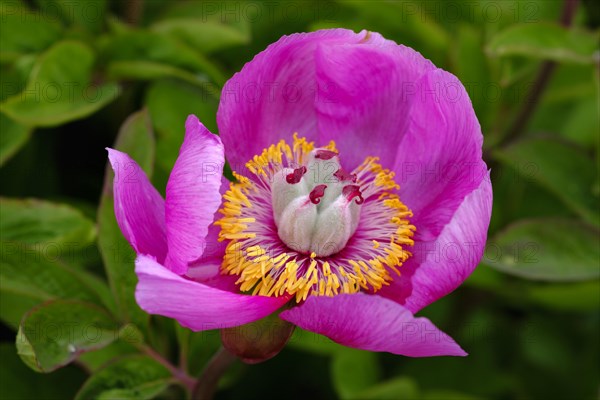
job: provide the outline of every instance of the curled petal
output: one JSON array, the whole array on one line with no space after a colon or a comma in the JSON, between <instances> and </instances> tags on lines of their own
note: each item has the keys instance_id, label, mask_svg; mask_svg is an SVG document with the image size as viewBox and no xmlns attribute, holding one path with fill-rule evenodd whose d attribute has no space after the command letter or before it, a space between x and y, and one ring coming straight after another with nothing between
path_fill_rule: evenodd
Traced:
<instances>
[{"instance_id":1,"label":"curled petal","mask_svg":"<svg viewBox=\"0 0 600 400\"><path fill-rule=\"evenodd\" d=\"M164 201L158 192L149 181L146 175L136 162L126 154L116 150L108 148L109 160L115 174L113 184L115 218L124 236L137 253L149 254L160 261L164 261L167 251L165 220L165 210Z\"/></svg>"},{"instance_id":2,"label":"curled petal","mask_svg":"<svg viewBox=\"0 0 600 400\"><path fill-rule=\"evenodd\" d=\"M333 297L311 296L301 305L280 313L281 318L307 330L324 335L336 342L346 346L372 351L383 351L411 357L448 356L465 356L466 354L455 341L436 327L426 317L415 318L410 311L397 303L378 296L359 293L338 295Z\"/></svg>"},{"instance_id":3,"label":"curled petal","mask_svg":"<svg viewBox=\"0 0 600 400\"><path fill-rule=\"evenodd\" d=\"M280 297L250 296L226 291L191 280L185 278L176 274L159 264L151 257L139 255L136 261L136 272L139 282L136 288L136 299L141 308L151 314L157 314L176 319L182 325L194 331L200 331L233 327L249 323L269 315L286 303L288 298Z\"/></svg>"},{"instance_id":4,"label":"curled petal","mask_svg":"<svg viewBox=\"0 0 600 400\"><path fill-rule=\"evenodd\" d=\"M204 252L209 225L213 222L213 216L221 203L220 189L224 162L224 153L223 146L218 136L211 134L194 115L190 115L186 122L186 134L177 160L168 181L166 191L166 216L168 251L166 266L173 271L179 274L184 274L187 270L189 264L199 259Z\"/></svg>"}]
</instances>

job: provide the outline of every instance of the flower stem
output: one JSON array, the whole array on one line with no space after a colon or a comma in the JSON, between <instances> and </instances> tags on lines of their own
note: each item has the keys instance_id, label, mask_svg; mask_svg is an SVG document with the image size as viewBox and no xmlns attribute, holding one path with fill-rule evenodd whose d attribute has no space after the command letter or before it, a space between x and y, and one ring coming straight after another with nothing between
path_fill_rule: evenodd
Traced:
<instances>
[{"instance_id":1,"label":"flower stem","mask_svg":"<svg viewBox=\"0 0 600 400\"><path fill-rule=\"evenodd\" d=\"M214 355L208 363L198 379L192 393L192 400L211 400L215 392L219 380L223 374L237 358L226 350L225 348L221 347Z\"/></svg>"},{"instance_id":2,"label":"flower stem","mask_svg":"<svg viewBox=\"0 0 600 400\"><path fill-rule=\"evenodd\" d=\"M148 346L144 345L138 345L137 348L144 353L162 365L171 372L174 378L181 382L182 385L187 388L188 391L192 392L196 383L195 379L190 376L183 370L177 368L166 359L160 354L153 349Z\"/></svg>"},{"instance_id":3,"label":"flower stem","mask_svg":"<svg viewBox=\"0 0 600 400\"><path fill-rule=\"evenodd\" d=\"M552 61L545 61L540 67L535 81L525 100L524 106L519 112L512 125L508 130L502 142L510 142L519 136L526 127L538 104L542 94L548 83L557 64ZM565 0L560 19L561 25L565 27L570 26L578 6L579 0Z\"/></svg>"}]
</instances>

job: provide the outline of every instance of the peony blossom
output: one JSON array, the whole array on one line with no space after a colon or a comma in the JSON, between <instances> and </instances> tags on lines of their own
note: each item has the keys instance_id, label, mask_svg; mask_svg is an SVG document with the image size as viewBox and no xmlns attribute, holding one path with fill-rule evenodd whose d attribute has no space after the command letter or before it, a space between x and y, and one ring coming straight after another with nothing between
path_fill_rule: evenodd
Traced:
<instances>
[{"instance_id":1,"label":"peony blossom","mask_svg":"<svg viewBox=\"0 0 600 400\"><path fill-rule=\"evenodd\" d=\"M125 154L109 148L109 158L115 172L114 188L115 212L121 230L137 254L135 270L139 279L136 291L137 302L146 312L170 317L194 331L242 326L278 312L278 318L347 346L414 357L442 355L466 356L460 346L425 318L413 316L423 308L457 288L475 268L483 254L491 212L492 190L486 165L482 159L482 133L467 92L455 76L436 67L416 51L383 38L377 33L335 29L285 36L259 54L224 85L217 117L220 136L211 134L194 115L187 118L184 142L167 184L164 200L134 161ZM231 165L236 181L229 183L222 176L225 159Z\"/></svg>"}]
</instances>

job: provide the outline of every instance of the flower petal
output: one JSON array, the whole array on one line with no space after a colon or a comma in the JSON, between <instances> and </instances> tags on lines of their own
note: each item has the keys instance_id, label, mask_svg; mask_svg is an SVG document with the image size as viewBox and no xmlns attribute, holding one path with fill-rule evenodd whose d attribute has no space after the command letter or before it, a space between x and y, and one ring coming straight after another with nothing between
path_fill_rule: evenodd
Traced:
<instances>
[{"instance_id":1,"label":"flower petal","mask_svg":"<svg viewBox=\"0 0 600 400\"><path fill-rule=\"evenodd\" d=\"M345 169L351 170L361 164L367 156L379 156L381 164L389 168L393 166L401 139L405 133L409 122L412 98L406 89L412 89L410 84L418 80L425 72L435 69L434 65L414 50L385 39L376 33L369 33L360 44L347 44L341 45L326 43L319 45L315 58L316 63L318 96L315 105L318 117L318 130L322 144L335 139Z\"/></svg>"},{"instance_id":2,"label":"flower petal","mask_svg":"<svg viewBox=\"0 0 600 400\"><path fill-rule=\"evenodd\" d=\"M272 297L244 295L225 291L190 280L176 274L159 264L151 257L139 255L136 261L136 273L139 279L136 291L136 299L141 308L151 314L157 314L176 319L181 325L196 331L218 329L239 326L259 319L269 315L286 303L290 299L283 297Z\"/></svg>"},{"instance_id":3,"label":"flower petal","mask_svg":"<svg viewBox=\"0 0 600 400\"><path fill-rule=\"evenodd\" d=\"M480 127L467 93L458 79L451 74L439 69L429 72L418 81L414 83L408 130L402 139L395 165L393 169L396 173L396 181L400 186L400 194L402 201L413 211L414 217L410 220L417 228L415 239L419 241L427 241L435 239L450 220L458 207L466 196L477 188L487 174L487 168L482 159L482 145L483 139Z\"/></svg>"},{"instance_id":4,"label":"flower petal","mask_svg":"<svg viewBox=\"0 0 600 400\"><path fill-rule=\"evenodd\" d=\"M482 181L477 189L468 195L457 210L452 219L445 227L435 241L425 242L416 242L414 248L410 250L414 255L400 268L401 276L394 279L389 286L385 286L377 293L404 305L409 310L414 313L456 289L473 271L483 256L492 207L492 190L489 174Z\"/></svg>"},{"instance_id":5,"label":"flower petal","mask_svg":"<svg viewBox=\"0 0 600 400\"><path fill-rule=\"evenodd\" d=\"M365 31L358 34L341 28L307 33L302 33L285 36L257 55L226 83L223 89L217 117L219 132L225 146L228 161L235 172L243 173L245 163L265 148L283 139L290 140L294 132L311 140L317 139L316 115L314 105L317 89L316 84L315 51L318 45L324 43L357 43L365 37Z\"/></svg>"},{"instance_id":6,"label":"flower petal","mask_svg":"<svg viewBox=\"0 0 600 400\"><path fill-rule=\"evenodd\" d=\"M357 293L325 297L311 296L301 305L280 313L281 318L297 325L303 329L322 334L343 345L370 351L383 351L411 357L446 356L465 356L466 354L455 341L436 327L425 317L416 318L406 309L393 301L374 295Z\"/></svg>"},{"instance_id":7,"label":"flower petal","mask_svg":"<svg viewBox=\"0 0 600 400\"><path fill-rule=\"evenodd\" d=\"M134 160L124 153L113 149L107 148L111 165L115 174L113 182L114 210L117 222L124 236L137 253L149 254L162 262L165 258L167 251L165 220L165 211L164 200L158 192L149 181L145 173Z\"/></svg>"},{"instance_id":8,"label":"flower petal","mask_svg":"<svg viewBox=\"0 0 600 400\"><path fill-rule=\"evenodd\" d=\"M186 272L189 264L199 259L204 251L209 226L213 221L213 216L221 203L220 189L224 162L224 153L223 146L218 136L211 134L194 115L190 115L186 122L186 134L177 160L168 181L166 191L166 216L168 251L166 262L167 267L180 275Z\"/></svg>"}]
</instances>

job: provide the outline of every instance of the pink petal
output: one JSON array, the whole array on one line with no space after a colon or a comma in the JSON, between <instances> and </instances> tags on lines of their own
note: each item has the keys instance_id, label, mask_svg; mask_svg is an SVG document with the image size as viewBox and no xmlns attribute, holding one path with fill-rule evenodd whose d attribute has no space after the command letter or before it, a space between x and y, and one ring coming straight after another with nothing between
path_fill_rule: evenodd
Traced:
<instances>
[{"instance_id":1,"label":"pink petal","mask_svg":"<svg viewBox=\"0 0 600 400\"><path fill-rule=\"evenodd\" d=\"M415 239L421 241L433 240L450 220L465 197L479 186L480 182L487 176L487 168L482 159L482 136L480 127L467 93L458 78L440 69L427 73L421 80L412 83L412 104L408 129L402 139L395 165L393 169L396 173L396 182L401 186L400 193L401 199L413 211L414 217L410 220L417 228Z\"/></svg>"},{"instance_id":2,"label":"pink petal","mask_svg":"<svg viewBox=\"0 0 600 400\"><path fill-rule=\"evenodd\" d=\"M186 134L177 160L168 181L166 191L166 216L168 251L166 266L173 271L179 274L185 273L189 263L196 261L201 257L204 251L209 226L213 221L213 216L221 203L220 187L224 162L224 153L223 146L218 136L211 134L194 115L190 115L186 122Z\"/></svg>"},{"instance_id":3,"label":"pink petal","mask_svg":"<svg viewBox=\"0 0 600 400\"><path fill-rule=\"evenodd\" d=\"M479 187L467 196L449 222L435 241L425 242L416 242L412 250L413 256L400 268L401 276L395 278L391 285L383 288L377 293L398 302L414 313L456 289L473 271L481 259L485 247L492 206L492 190L489 174L481 182Z\"/></svg>"},{"instance_id":4,"label":"pink petal","mask_svg":"<svg viewBox=\"0 0 600 400\"><path fill-rule=\"evenodd\" d=\"M107 148L111 165L115 174L113 182L114 208L116 220L124 236L137 253L150 254L160 261L164 261L167 251L167 246L165 224L165 212L164 201L158 192L149 181L146 175L136 162L126 154L113 149Z\"/></svg>"},{"instance_id":5,"label":"pink petal","mask_svg":"<svg viewBox=\"0 0 600 400\"><path fill-rule=\"evenodd\" d=\"M435 69L432 63L421 56L418 52L385 39L376 33L370 33L367 39L358 44L340 44L322 43L317 49L315 58L319 93L315 106L318 114L318 127L321 142L326 144L330 140L335 140L345 168L351 170L362 163L366 156L378 156L383 166L393 167L400 142L407 129L410 119L410 111L413 98L407 92L411 87L411 83L416 82L425 72Z\"/></svg>"},{"instance_id":6,"label":"pink petal","mask_svg":"<svg viewBox=\"0 0 600 400\"><path fill-rule=\"evenodd\" d=\"M157 314L176 319L182 325L194 331L200 331L233 327L249 323L269 315L286 303L290 299L282 297L251 296L225 291L190 280L176 274L161 265L151 258L140 254L136 261L136 271L139 281L136 290L136 299L141 308L151 314Z\"/></svg>"},{"instance_id":7,"label":"pink petal","mask_svg":"<svg viewBox=\"0 0 600 400\"><path fill-rule=\"evenodd\" d=\"M317 95L317 84L315 62L315 52L318 45L325 43L336 44L357 43L365 37L365 32L357 34L349 30L335 29L285 36L257 55L226 83L223 89L217 117L219 132L225 146L228 161L234 171L243 172L245 163L265 148L281 139L291 140L292 134L296 132L300 135L312 140L317 138L316 115L314 105Z\"/></svg>"},{"instance_id":8,"label":"pink petal","mask_svg":"<svg viewBox=\"0 0 600 400\"><path fill-rule=\"evenodd\" d=\"M322 334L343 345L370 351L383 351L411 357L448 356L465 356L466 354L455 341L436 327L426 317L415 318L407 309L392 301L378 296L361 293L324 297L312 296L303 304L280 313L281 318L297 325L303 329Z\"/></svg>"}]
</instances>

